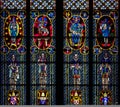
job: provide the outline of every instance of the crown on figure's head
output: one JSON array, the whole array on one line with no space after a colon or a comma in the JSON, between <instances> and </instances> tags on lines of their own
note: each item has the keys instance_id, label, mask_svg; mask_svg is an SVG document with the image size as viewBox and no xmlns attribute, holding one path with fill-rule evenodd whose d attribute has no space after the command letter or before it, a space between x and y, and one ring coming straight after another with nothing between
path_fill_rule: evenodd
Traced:
<instances>
[{"instance_id":1,"label":"crown on figure's head","mask_svg":"<svg viewBox=\"0 0 120 107\"><path fill-rule=\"evenodd\" d=\"M45 93L43 91L41 94L41 97L45 97Z\"/></svg>"},{"instance_id":2,"label":"crown on figure's head","mask_svg":"<svg viewBox=\"0 0 120 107\"><path fill-rule=\"evenodd\" d=\"M78 97L78 94L76 90L74 96L77 97Z\"/></svg>"},{"instance_id":3,"label":"crown on figure's head","mask_svg":"<svg viewBox=\"0 0 120 107\"><path fill-rule=\"evenodd\" d=\"M107 93L105 91L104 96L105 97L107 97Z\"/></svg>"},{"instance_id":4,"label":"crown on figure's head","mask_svg":"<svg viewBox=\"0 0 120 107\"><path fill-rule=\"evenodd\" d=\"M15 96L15 92L13 91L11 95L11 96Z\"/></svg>"}]
</instances>

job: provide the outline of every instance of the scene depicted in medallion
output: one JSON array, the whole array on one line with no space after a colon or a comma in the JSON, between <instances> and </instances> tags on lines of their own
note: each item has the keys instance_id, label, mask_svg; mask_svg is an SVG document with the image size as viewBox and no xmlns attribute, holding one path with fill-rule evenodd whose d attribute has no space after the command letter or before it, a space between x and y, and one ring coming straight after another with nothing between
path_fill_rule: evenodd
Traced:
<instances>
[{"instance_id":1,"label":"scene depicted in medallion","mask_svg":"<svg viewBox=\"0 0 120 107\"><path fill-rule=\"evenodd\" d=\"M98 20L97 29L97 38L98 44L99 44L101 48L106 49L108 49L112 47L114 43L115 35L115 31L114 22L112 18L108 16L103 16Z\"/></svg>"},{"instance_id":2,"label":"scene depicted in medallion","mask_svg":"<svg viewBox=\"0 0 120 107\"><path fill-rule=\"evenodd\" d=\"M50 47L52 40L53 33L53 29L49 18L47 16L43 15L38 17L37 17L34 23L34 41L38 48L44 50Z\"/></svg>"},{"instance_id":3,"label":"scene depicted in medallion","mask_svg":"<svg viewBox=\"0 0 120 107\"><path fill-rule=\"evenodd\" d=\"M21 44L24 33L23 35L23 28L21 19L17 16L13 16L15 15L11 16L8 16L6 19L4 29L5 34L4 35L4 39L6 44L9 48L14 50L18 48Z\"/></svg>"},{"instance_id":4,"label":"scene depicted in medallion","mask_svg":"<svg viewBox=\"0 0 120 107\"><path fill-rule=\"evenodd\" d=\"M68 23L67 28L67 34L68 42L71 48L72 47L74 49L78 49L83 46L85 37L85 25L83 19L79 16L74 16L72 17L71 17Z\"/></svg>"}]
</instances>

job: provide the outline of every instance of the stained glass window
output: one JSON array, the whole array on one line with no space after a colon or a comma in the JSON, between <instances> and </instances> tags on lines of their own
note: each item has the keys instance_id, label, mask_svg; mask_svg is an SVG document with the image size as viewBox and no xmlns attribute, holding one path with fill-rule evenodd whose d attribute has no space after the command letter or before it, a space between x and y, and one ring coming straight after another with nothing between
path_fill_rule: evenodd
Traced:
<instances>
[{"instance_id":1,"label":"stained glass window","mask_svg":"<svg viewBox=\"0 0 120 107\"><path fill-rule=\"evenodd\" d=\"M14 2L13 2L9 0L2 0L1 2L0 23L0 63L1 61L0 68L1 72L0 73L0 88L1 90L0 97L1 95L0 104L4 105L17 105L22 104L20 105L26 104L26 28L26 10L23 9L27 6L24 0L18 1L20 0L14 0ZM16 10L18 9L22 9L23 10ZM6 10L9 9L11 10Z\"/></svg>"},{"instance_id":2,"label":"stained glass window","mask_svg":"<svg viewBox=\"0 0 120 107\"><path fill-rule=\"evenodd\" d=\"M119 63L119 34L119 28L120 24L119 20L119 0L0 0L0 105L55 105L59 104L70 105L87 105L91 104L96 105L116 105L120 104L119 95L120 86L119 85L120 76L118 63Z\"/></svg>"},{"instance_id":3,"label":"stained glass window","mask_svg":"<svg viewBox=\"0 0 120 107\"><path fill-rule=\"evenodd\" d=\"M88 41L89 33L89 29L88 25L89 21L89 11L88 9L89 5L87 0L77 1L69 1L65 0L63 1L64 3L64 18L63 22L64 36L63 44L64 62L63 64L64 68L63 70L64 74L64 104L76 104L74 105L88 104L88 100L89 100L88 94L89 90L87 84L89 83L89 79L88 75L89 71L89 63L88 65L89 57L89 39ZM72 10L67 10L70 9ZM81 10L84 9L86 10ZM82 5L83 4L85 5Z\"/></svg>"},{"instance_id":4,"label":"stained glass window","mask_svg":"<svg viewBox=\"0 0 120 107\"><path fill-rule=\"evenodd\" d=\"M94 12L93 21L94 25L93 27L94 31L93 38L94 38L93 45L94 45L93 50L93 66L94 84L94 104L99 104L106 105L117 104L118 102L117 96L118 94L118 85L117 87L118 81L118 9L118 0L105 0L104 2L101 0L98 2L95 1L97 0L94 0Z\"/></svg>"},{"instance_id":5,"label":"stained glass window","mask_svg":"<svg viewBox=\"0 0 120 107\"><path fill-rule=\"evenodd\" d=\"M30 66L31 88L31 95L30 93L31 99L31 104L44 105L48 105L55 104L56 102L56 96L55 98L56 92L56 85L55 87L56 79L56 63L55 65L56 59L56 41L55 37L56 37L55 31L56 27L55 23L56 21L55 4L55 0L51 0L47 1L43 0L36 0L38 1L31 0L31 4L30 19L30 36L31 34L30 41L31 46L30 49L31 57L30 64L31 62ZM38 10L33 10L36 9Z\"/></svg>"}]
</instances>

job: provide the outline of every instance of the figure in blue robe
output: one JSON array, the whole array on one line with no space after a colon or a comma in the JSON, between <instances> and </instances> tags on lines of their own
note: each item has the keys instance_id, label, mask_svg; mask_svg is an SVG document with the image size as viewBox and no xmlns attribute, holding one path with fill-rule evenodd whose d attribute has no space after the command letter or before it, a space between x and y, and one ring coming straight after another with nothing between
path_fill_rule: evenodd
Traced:
<instances>
[{"instance_id":1,"label":"figure in blue robe","mask_svg":"<svg viewBox=\"0 0 120 107\"><path fill-rule=\"evenodd\" d=\"M106 105L107 105L108 101L108 97L104 97L103 100L103 104Z\"/></svg>"},{"instance_id":2,"label":"figure in blue robe","mask_svg":"<svg viewBox=\"0 0 120 107\"><path fill-rule=\"evenodd\" d=\"M80 23L80 18L77 16L72 17L75 19L73 21L72 19L72 24L70 30L72 32L71 36L72 42L73 44L78 45L80 41L80 37L82 37L82 33L83 27Z\"/></svg>"},{"instance_id":3,"label":"figure in blue robe","mask_svg":"<svg viewBox=\"0 0 120 107\"><path fill-rule=\"evenodd\" d=\"M78 61L79 61L78 58L78 54L75 54L73 58L73 62L72 60L73 65L72 63L70 67L73 75L73 79L74 83L73 84L78 86L80 83L80 74L81 66Z\"/></svg>"},{"instance_id":4,"label":"figure in blue robe","mask_svg":"<svg viewBox=\"0 0 120 107\"><path fill-rule=\"evenodd\" d=\"M13 16L13 19L11 23L10 21L10 33L13 45L14 43L15 45L17 34L18 36L17 25L16 20Z\"/></svg>"},{"instance_id":5,"label":"figure in blue robe","mask_svg":"<svg viewBox=\"0 0 120 107\"><path fill-rule=\"evenodd\" d=\"M110 35L110 31L111 29L110 24L109 24L107 19L106 19L102 22L102 26L101 24L100 28L102 32L102 36L104 37L104 42L106 46L108 43L108 38Z\"/></svg>"},{"instance_id":6,"label":"figure in blue robe","mask_svg":"<svg viewBox=\"0 0 120 107\"><path fill-rule=\"evenodd\" d=\"M108 97L106 93L104 93L104 97L102 99L102 103L105 105L109 104L108 103L108 99L109 101Z\"/></svg>"},{"instance_id":7,"label":"figure in blue robe","mask_svg":"<svg viewBox=\"0 0 120 107\"><path fill-rule=\"evenodd\" d=\"M19 78L19 69L17 68L19 68L18 64L15 59L15 57L16 56L12 55L12 61L8 67L9 67L9 75L11 87L12 90L16 90L16 83ZM13 84L15 85L12 85Z\"/></svg>"}]
</instances>

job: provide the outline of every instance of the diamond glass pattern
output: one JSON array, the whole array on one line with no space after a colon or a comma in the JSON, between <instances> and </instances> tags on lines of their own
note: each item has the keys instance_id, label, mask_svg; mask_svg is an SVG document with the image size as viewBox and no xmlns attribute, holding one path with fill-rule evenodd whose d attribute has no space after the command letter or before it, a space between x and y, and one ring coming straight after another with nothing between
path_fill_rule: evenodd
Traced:
<instances>
[{"instance_id":1,"label":"diamond glass pattern","mask_svg":"<svg viewBox=\"0 0 120 107\"><path fill-rule=\"evenodd\" d=\"M0 8L5 9L25 9L26 7L26 0L1 0L1 4Z\"/></svg>"},{"instance_id":2,"label":"diamond glass pattern","mask_svg":"<svg viewBox=\"0 0 120 107\"><path fill-rule=\"evenodd\" d=\"M118 9L118 4L119 6L118 1L119 0L101 0L97 1L99 0L95 0L93 1L94 9Z\"/></svg>"},{"instance_id":3,"label":"diamond glass pattern","mask_svg":"<svg viewBox=\"0 0 120 107\"><path fill-rule=\"evenodd\" d=\"M64 5L63 3L64 7L64 9L88 9L89 5L89 1L87 0L63 0Z\"/></svg>"},{"instance_id":4,"label":"diamond glass pattern","mask_svg":"<svg viewBox=\"0 0 120 107\"><path fill-rule=\"evenodd\" d=\"M55 9L55 0L30 0L30 4L31 4L30 8L33 9Z\"/></svg>"}]
</instances>

